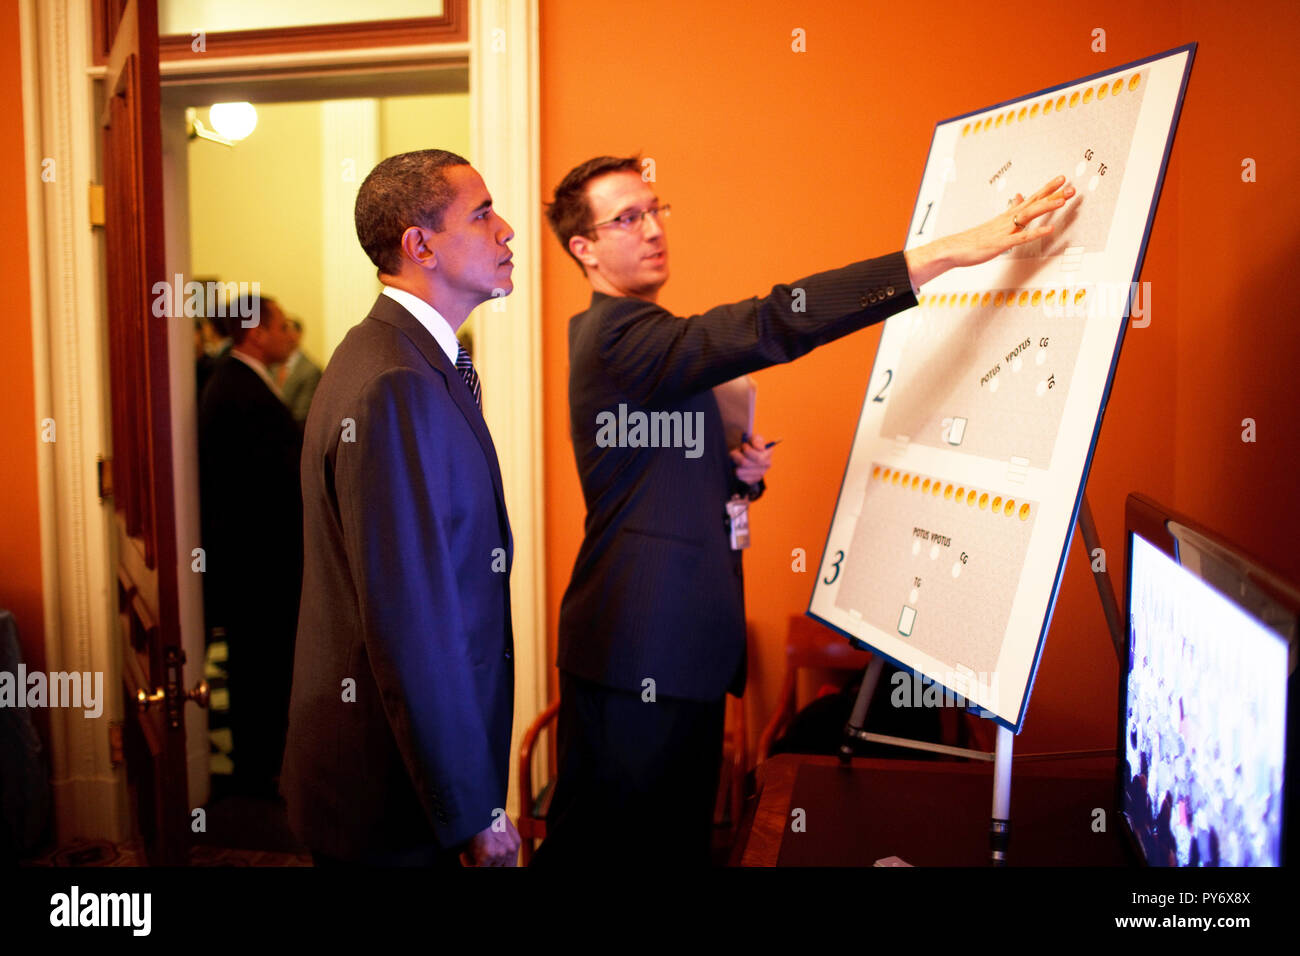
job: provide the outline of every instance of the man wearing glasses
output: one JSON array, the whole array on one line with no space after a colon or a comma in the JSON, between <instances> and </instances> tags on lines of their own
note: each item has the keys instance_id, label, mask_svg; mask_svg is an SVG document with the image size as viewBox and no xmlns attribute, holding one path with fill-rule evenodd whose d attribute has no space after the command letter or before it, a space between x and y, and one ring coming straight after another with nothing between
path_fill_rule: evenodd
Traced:
<instances>
[{"instance_id":1,"label":"man wearing glasses","mask_svg":"<svg viewBox=\"0 0 1300 956\"><path fill-rule=\"evenodd\" d=\"M707 864L727 693L742 694L746 676L741 542L733 532L737 503L757 495L772 452L758 434L729 453L713 387L753 371L795 359L817 347L912 307L918 287L953 267L975 265L1052 231L1050 226L1026 228L1032 220L1063 205L1075 193L1060 176L1027 200L1017 195L1004 213L971 231L774 287L769 294L682 319L656 304L669 273L665 224L670 210L643 179L638 157L598 157L573 168L558 186L547 216L565 251L580 265L594 292L589 308L570 319L570 430L587 510L584 537L560 611L558 661L561 698L558 728L559 773L537 864L590 863L604 860L630 825L641 835L638 863ZM699 447L683 447L682 438L696 437Z\"/></svg>"}]
</instances>

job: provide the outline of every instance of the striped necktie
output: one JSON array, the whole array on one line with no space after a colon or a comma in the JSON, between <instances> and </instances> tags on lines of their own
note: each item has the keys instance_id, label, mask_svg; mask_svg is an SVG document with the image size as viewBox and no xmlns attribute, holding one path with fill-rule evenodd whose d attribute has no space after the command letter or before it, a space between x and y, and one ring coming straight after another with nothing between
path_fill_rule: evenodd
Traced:
<instances>
[{"instance_id":1,"label":"striped necktie","mask_svg":"<svg viewBox=\"0 0 1300 956\"><path fill-rule=\"evenodd\" d=\"M456 365L481 412L482 409L481 392L481 385L477 374L474 368L469 354L462 345L458 344L458 353L456 361Z\"/></svg>"}]
</instances>

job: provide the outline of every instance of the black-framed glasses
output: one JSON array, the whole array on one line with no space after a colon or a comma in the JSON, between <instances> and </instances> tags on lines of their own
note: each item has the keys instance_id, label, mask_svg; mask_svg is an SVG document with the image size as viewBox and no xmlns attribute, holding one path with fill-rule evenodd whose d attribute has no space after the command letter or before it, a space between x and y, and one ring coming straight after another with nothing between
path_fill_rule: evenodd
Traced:
<instances>
[{"instance_id":1,"label":"black-framed glasses","mask_svg":"<svg viewBox=\"0 0 1300 956\"><path fill-rule=\"evenodd\" d=\"M660 222L670 217L671 213L671 204L665 204L650 207L644 210L633 210L608 220L593 224L593 230L602 226L612 225L623 231L631 231L636 228L642 226L644 218L649 216Z\"/></svg>"}]
</instances>

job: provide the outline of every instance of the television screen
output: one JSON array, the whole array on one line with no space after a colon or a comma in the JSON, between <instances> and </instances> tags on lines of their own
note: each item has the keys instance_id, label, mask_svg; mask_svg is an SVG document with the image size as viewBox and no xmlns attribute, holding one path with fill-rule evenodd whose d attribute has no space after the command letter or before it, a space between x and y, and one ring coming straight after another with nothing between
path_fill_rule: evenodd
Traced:
<instances>
[{"instance_id":1,"label":"television screen","mask_svg":"<svg viewBox=\"0 0 1300 956\"><path fill-rule=\"evenodd\" d=\"M1147 863L1162 866L1274 866L1282 863L1289 640L1137 533L1130 534L1129 627L1123 715L1124 753L1123 812Z\"/></svg>"}]
</instances>

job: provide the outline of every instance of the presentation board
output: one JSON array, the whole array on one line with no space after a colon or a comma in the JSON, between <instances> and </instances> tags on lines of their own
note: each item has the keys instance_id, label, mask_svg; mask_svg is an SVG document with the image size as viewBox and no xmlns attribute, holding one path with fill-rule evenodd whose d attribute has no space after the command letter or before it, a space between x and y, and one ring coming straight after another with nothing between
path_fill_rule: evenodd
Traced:
<instances>
[{"instance_id":1,"label":"presentation board","mask_svg":"<svg viewBox=\"0 0 1300 956\"><path fill-rule=\"evenodd\" d=\"M1079 193L1062 208L1034 222L1053 224L1054 232L978 267L953 269L923 287L916 307L892 317L884 325L808 614L974 706L1013 730L1021 729L1125 329L1150 323L1151 295L1137 281L1195 51L1195 44L942 122L935 129L906 245L908 249L975 226L1004 210L1017 193L1028 196L1062 173Z\"/></svg>"}]
</instances>

